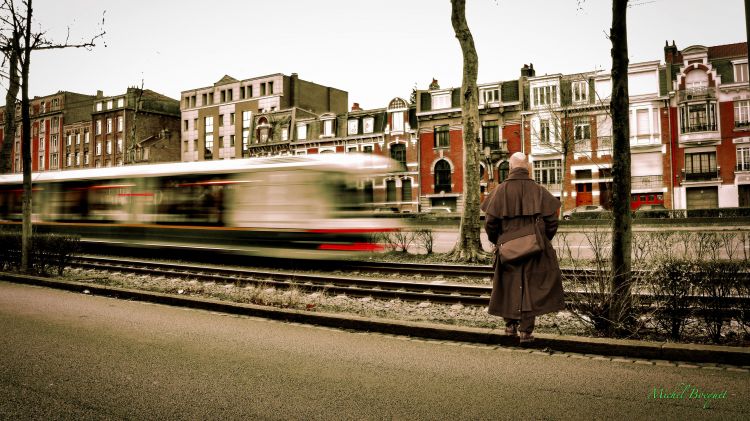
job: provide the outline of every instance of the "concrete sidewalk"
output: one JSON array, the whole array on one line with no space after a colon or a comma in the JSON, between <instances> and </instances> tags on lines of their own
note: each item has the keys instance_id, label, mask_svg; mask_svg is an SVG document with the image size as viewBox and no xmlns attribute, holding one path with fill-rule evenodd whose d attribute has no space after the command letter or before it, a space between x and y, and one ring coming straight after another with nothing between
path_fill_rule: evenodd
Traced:
<instances>
[{"instance_id":1,"label":"concrete sidewalk","mask_svg":"<svg viewBox=\"0 0 750 421\"><path fill-rule=\"evenodd\" d=\"M511 347L519 346L517 338L505 336L501 330L475 328L428 323L373 318L287 309L144 291L111 287L32 276L7 273L0 273L0 280L5 281L119 298L220 312L338 328L442 340L489 344ZM726 364L741 366L750 366L750 348L657 342L542 334L535 334L536 341L525 347L539 350L626 357L639 359Z\"/></svg>"}]
</instances>

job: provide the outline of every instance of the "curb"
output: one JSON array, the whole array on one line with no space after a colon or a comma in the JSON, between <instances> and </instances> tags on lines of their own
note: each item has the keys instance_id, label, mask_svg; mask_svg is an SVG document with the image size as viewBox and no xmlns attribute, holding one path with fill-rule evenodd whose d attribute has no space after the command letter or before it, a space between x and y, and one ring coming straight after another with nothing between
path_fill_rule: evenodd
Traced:
<instances>
[{"instance_id":1,"label":"curb","mask_svg":"<svg viewBox=\"0 0 750 421\"><path fill-rule=\"evenodd\" d=\"M468 342L513 347L519 346L517 339L504 335L503 330L440 325L431 323L367 318L359 316L320 313L216 300L105 286L33 276L0 272L0 280L21 284L39 286L77 292L88 290L90 294L219 312L337 328L452 341ZM524 348L552 351L674 361L726 364L742 366L750 364L750 348L733 347L712 345L672 343L545 334L535 334L536 340Z\"/></svg>"}]
</instances>

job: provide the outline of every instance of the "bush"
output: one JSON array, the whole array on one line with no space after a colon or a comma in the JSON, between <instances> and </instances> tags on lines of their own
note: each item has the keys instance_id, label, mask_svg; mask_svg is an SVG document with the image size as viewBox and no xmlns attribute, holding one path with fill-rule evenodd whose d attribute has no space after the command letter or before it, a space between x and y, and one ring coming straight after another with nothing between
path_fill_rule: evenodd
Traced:
<instances>
[{"instance_id":1,"label":"bush","mask_svg":"<svg viewBox=\"0 0 750 421\"><path fill-rule=\"evenodd\" d=\"M62 275L64 268L71 263L74 257L80 250L80 236L52 234L32 234L32 252L29 257L32 271L38 274L47 275L56 270L58 275ZM17 231L0 232L0 270L21 270L21 250L22 242L21 233Z\"/></svg>"},{"instance_id":2,"label":"bush","mask_svg":"<svg viewBox=\"0 0 750 421\"><path fill-rule=\"evenodd\" d=\"M415 231L416 240L425 250L427 254L433 254L434 238L434 234L432 229L428 228L421 228Z\"/></svg>"},{"instance_id":3,"label":"bush","mask_svg":"<svg viewBox=\"0 0 750 421\"><path fill-rule=\"evenodd\" d=\"M657 297L654 303L656 307L655 319L657 326L664 330L673 340L679 340L686 324L691 315L691 295L693 288L692 275L698 271L699 264L690 260L667 258L657 264L651 278L652 291Z\"/></svg>"},{"instance_id":4,"label":"bush","mask_svg":"<svg viewBox=\"0 0 750 421\"><path fill-rule=\"evenodd\" d=\"M740 262L732 261L709 261L700 263L697 271L693 274L697 294L702 298L702 311L699 312L708 336L716 343L721 341L722 331L725 323L731 319L731 315L737 310L735 302L731 298L735 292L741 290L741 282L746 275L746 265Z\"/></svg>"}]
</instances>

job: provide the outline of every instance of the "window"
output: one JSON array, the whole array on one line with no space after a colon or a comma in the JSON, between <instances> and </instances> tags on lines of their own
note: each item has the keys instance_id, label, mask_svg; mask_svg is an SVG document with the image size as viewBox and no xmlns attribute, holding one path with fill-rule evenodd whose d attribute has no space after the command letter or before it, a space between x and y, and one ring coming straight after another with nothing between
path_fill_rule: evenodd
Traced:
<instances>
[{"instance_id":1,"label":"window","mask_svg":"<svg viewBox=\"0 0 750 421\"><path fill-rule=\"evenodd\" d=\"M229 89L228 91L227 89L227 101L233 101L233 89Z\"/></svg>"},{"instance_id":2,"label":"window","mask_svg":"<svg viewBox=\"0 0 750 421\"><path fill-rule=\"evenodd\" d=\"M81 135L82 134L78 133L76 135L76 145L80 145L81 141Z\"/></svg>"},{"instance_id":3,"label":"window","mask_svg":"<svg viewBox=\"0 0 750 421\"><path fill-rule=\"evenodd\" d=\"M223 136L219 136L218 140L221 148L224 148L228 146L229 145L225 144L225 137Z\"/></svg>"},{"instance_id":4,"label":"window","mask_svg":"<svg viewBox=\"0 0 750 421\"><path fill-rule=\"evenodd\" d=\"M221 114L219 116L219 127L223 127L224 125L224 116L225 115Z\"/></svg>"},{"instance_id":5,"label":"window","mask_svg":"<svg viewBox=\"0 0 750 421\"><path fill-rule=\"evenodd\" d=\"M251 85L246 87L248 92L247 96L248 98L252 98L253 96L253 86Z\"/></svg>"},{"instance_id":6,"label":"window","mask_svg":"<svg viewBox=\"0 0 750 421\"><path fill-rule=\"evenodd\" d=\"M533 89L533 95L534 97L533 102L535 106L544 105L555 105L558 103L557 94L557 86L546 86L542 87L537 87Z\"/></svg>"},{"instance_id":7,"label":"window","mask_svg":"<svg viewBox=\"0 0 750 421\"><path fill-rule=\"evenodd\" d=\"M95 149L95 153L98 157L99 156L102 154L102 143L101 141L97 141L96 144Z\"/></svg>"},{"instance_id":8,"label":"window","mask_svg":"<svg viewBox=\"0 0 750 421\"><path fill-rule=\"evenodd\" d=\"M482 149L488 147L492 150L496 150L500 148L499 141L499 127L497 121L487 121L483 122L482 131Z\"/></svg>"},{"instance_id":9,"label":"window","mask_svg":"<svg viewBox=\"0 0 750 421\"><path fill-rule=\"evenodd\" d=\"M358 134L358 119L350 119L349 118L347 128L348 126L347 133L349 135L354 135Z\"/></svg>"},{"instance_id":10,"label":"window","mask_svg":"<svg viewBox=\"0 0 750 421\"><path fill-rule=\"evenodd\" d=\"M111 140L107 140L106 143L106 152L107 154L111 154L112 152L112 142Z\"/></svg>"},{"instance_id":11,"label":"window","mask_svg":"<svg viewBox=\"0 0 750 421\"><path fill-rule=\"evenodd\" d=\"M190 98L190 104L191 108L195 108L196 107L196 103L197 95L192 95Z\"/></svg>"},{"instance_id":12,"label":"window","mask_svg":"<svg viewBox=\"0 0 750 421\"><path fill-rule=\"evenodd\" d=\"M86 129L85 128L84 135L84 144L87 145L88 145L90 140L89 131Z\"/></svg>"},{"instance_id":13,"label":"window","mask_svg":"<svg viewBox=\"0 0 750 421\"><path fill-rule=\"evenodd\" d=\"M66 155L66 166L70 167L71 165L72 167L72 154L68 153Z\"/></svg>"},{"instance_id":14,"label":"window","mask_svg":"<svg viewBox=\"0 0 750 421\"><path fill-rule=\"evenodd\" d=\"M240 89L240 99L245 99L246 97L246 88L245 86L241 86Z\"/></svg>"},{"instance_id":15,"label":"window","mask_svg":"<svg viewBox=\"0 0 750 421\"><path fill-rule=\"evenodd\" d=\"M81 165L80 154L81 153L77 152L75 154L75 164L76 166L80 166Z\"/></svg>"},{"instance_id":16,"label":"window","mask_svg":"<svg viewBox=\"0 0 750 421\"><path fill-rule=\"evenodd\" d=\"M333 120L326 120L324 121L323 122L323 136L333 136Z\"/></svg>"},{"instance_id":17,"label":"window","mask_svg":"<svg viewBox=\"0 0 750 421\"><path fill-rule=\"evenodd\" d=\"M398 132L402 132L404 129L404 116L403 112L396 112L392 113L392 131Z\"/></svg>"},{"instance_id":18,"label":"window","mask_svg":"<svg viewBox=\"0 0 750 421\"><path fill-rule=\"evenodd\" d=\"M203 93L202 96L202 105L208 105L207 102L207 94Z\"/></svg>"},{"instance_id":19,"label":"window","mask_svg":"<svg viewBox=\"0 0 750 421\"><path fill-rule=\"evenodd\" d=\"M708 103L690 104L680 106L680 115L681 133L687 133L707 131L717 131L716 120L716 105L713 101Z\"/></svg>"},{"instance_id":20,"label":"window","mask_svg":"<svg viewBox=\"0 0 750 421\"><path fill-rule=\"evenodd\" d=\"M212 158L213 146L213 134L209 134L205 135L205 142L204 159L210 159Z\"/></svg>"},{"instance_id":21,"label":"window","mask_svg":"<svg viewBox=\"0 0 750 421\"><path fill-rule=\"evenodd\" d=\"M118 132L123 132L124 118L123 116L118 116L117 119L117 128L116 128Z\"/></svg>"},{"instance_id":22,"label":"window","mask_svg":"<svg viewBox=\"0 0 750 421\"><path fill-rule=\"evenodd\" d=\"M750 101L736 101L734 104L734 113L735 127L741 127L750 125Z\"/></svg>"},{"instance_id":23,"label":"window","mask_svg":"<svg viewBox=\"0 0 750 421\"><path fill-rule=\"evenodd\" d=\"M440 94L432 94L432 105L431 109L433 110L449 108L451 107L451 95L448 93L442 93Z\"/></svg>"},{"instance_id":24,"label":"window","mask_svg":"<svg viewBox=\"0 0 750 421\"><path fill-rule=\"evenodd\" d=\"M590 139L590 124L588 118L579 119L575 120L574 127L574 140L585 140Z\"/></svg>"},{"instance_id":25,"label":"window","mask_svg":"<svg viewBox=\"0 0 750 421\"><path fill-rule=\"evenodd\" d=\"M95 133L96 135L100 135L102 131L102 124L101 120L97 120L96 122Z\"/></svg>"},{"instance_id":26,"label":"window","mask_svg":"<svg viewBox=\"0 0 750 421\"><path fill-rule=\"evenodd\" d=\"M116 141L116 148L118 153L122 153L123 151L123 139L120 137L118 137Z\"/></svg>"},{"instance_id":27,"label":"window","mask_svg":"<svg viewBox=\"0 0 750 421\"><path fill-rule=\"evenodd\" d=\"M686 180L703 180L717 177L717 173L716 152L706 152L702 153L685 153L685 176Z\"/></svg>"},{"instance_id":28,"label":"window","mask_svg":"<svg viewBox=\"0 0 750 421\"><path fill-rule=\"evenodd\" d=\"M102 111L103 104L102 102L98 102L97 104L96 102L96 111Z\"/></svg>"},{"instance_id":29,"label":"window","mask_svg":"<svg viewBox=\"0 0 750 421\"><path fill-rule=\"evenodd\" d=\"M113 100L109 100L108 99L106 108L108 109L112 109L113 107Z\"/></svg>"},{"instance_id":30,"label":"window","mask_svg":"<svg viewBox=\"0 0 750 421\"><path fill-rule=\"evenodd\" d=\"M301 123L297 125L297 139L300 140L306 140L307 136L307 124L303 123Z\"/></svg>"},{"instance_id":31,"label":"window","mask_svg":"<svg viewBox=\"0 0 750 421\"><path fill-rule=\"evenodd\" d=\"M84 153L83 158L85 167L86 166L88 166L90 162L89 154L88 153Z\"/></svg>"},{"instance_id":32,"label":"window","mask_svg":"<svg viewBox=\"0 0 750 421\"><path fill-rule=\"evenodd\" d=\"M540 143L545 144L549 144L550 142L550 127L549 120L545 119L544 120L540 120L540 126L539 139Z\"/></svg>"},{"instance_id":33,"label":"window","mask_svg":"<svg viewBox=\"0 0 750 421\"><path fill-rule=\"evenodd\" d=\"M186 131L188 131L189 127L189 120L184 120L184 126L183 130Z\"/></svg>"},{"instance_id":34,"label":"window","mask_svg":"<svg viewBox=\"0 0 750 421\"><path fill-rule=\"evenodd\" d=\"M734 64L734 80L736 83L741 82L748 82L748 62L744 63Z\"/></svg>"},{"instance_id":35,"label":"window","mask_svg":"<svg viewBox=\"0 0 750 421\"><path fill-rule=\"evenodd\" d=\"M443 192L451 192L451 171L450 164L446 160L442 159L435 164L434 175L435 193Z\"/></svg>"},{"instance_id":36,"label":"window","mask_svg":"<svg viewBox=\"0 0 750 421\"><path fill-rule=\"evenodd\" d=\"M386 202L395 202L396 200L396 185L395 180L391 179L387 180L386 181Z\"/></svg>"},{"instance_id":37,"label":"window","mask_svg":"<svg viewBox=\"0 0 750 421\"><path fill-rule=\"evenodd\" d=\"M235 113L233 112L231 113L230 114L230 118L229 123L230 125L234 125L235 123Z\"/></svg>"},{"instance_id":38,"label":"window","mask_svg":"<svg viewBox=\"0 0 750 421\"><path fill-rule=\"evenodd\" d=\"M493 102L497 102L500 100L499 91L498 89L485 89L481 91L480 98L482 104L492 103Z\"/></svg>"},{"instance_id":39,"label":"window","mask_svg":"<svg viewBox=\"0 0 750 421\"><path fill-rule=\"evenodd\" d=\"M742 146L737 148L736 155L737 168L735 169L738 171L750 171L750 146Z\"/></svg>"},{"instance_id":40,"label":"window","mask_svg":"<svg viewBox=\"0 0 750 421\"><path fill-rule=\"evenodd\" d=\"M50 142L51 146L51 151L53 152L57 152L58 150L58 135L52 135L51 138Z\"/></svg>"},{"instance_id":41,"label":"window","mask_svg":"<svg viewBox=\"0 0 750 421\"><path fill-rule=\"evenodd\" d=\"M246 129L250 127L250 125L251 113L248 111L243 111L242 114L242 127Z\"/></svg>"},{"instance_id":42,"label":"window","mask_svg":"<svg viewBox=\"0 0 750 421\"><path fill-rule=\"evenodd\" d=\"M52 101L52 110L56 110L58 108L59 104L59 100L58 98L54 98Z\"/></svg>"},{"instance_id":43,"label":"window","mask_svg":"<svg viewBox=\"0 0 750 421\"><path fill-rule=\"evenodd\" d=\"M396 144L391 144L390 150L391 158L400 163L403 170L407 169L406 168L406 146L401 143Z\"/></svg>"},{"instance_id":44,"label":"window","mask_svg":"<svg viewBox=\"0 0 750 421\"><path fill-rule=\"evenodd\" d=\"M503 182L508 177L509 171L509 165L508 161L504 161L499 165L497 173L498 181L499 182Z\"/></svg>"},{"instance_id":45,"label":"window","mask_svg":"<svg viewBox=\"0 0 750 421\"><path fill-rule=\"evenodd\" d=\"M197 131L198 129L198 120L199 119L195 118L193 120L193 130Z\"/></svg>"},{"instance_id":46,"label":"window","mask_svg":"<svg viewBox=\"0 0 750 421\"><path fill-rule=\"evenodd\" d=\"M285 126L286 127L282 127L281 132L281 140L284 141L288 141L289 139L289 128Z\"/></svg>"},{"instance_id":47,"label":"window","mask_svg":"<svg viewBox=\"0 0 750 421\"><path fill-rule=\"evenodd\" d=\"M66 137L66 146L71 146L72 144L72 140L73 136L72 134L68 134Z\"/></svg>"},{"instance_id":48,"label":"window","mask_svg":"<svg viewBox=\"0 0 750 421\"><path fill-rule=\"evenodd\" d=\"M261 96L265 96L266 94L266 83L261 83L260 86L260 94Z\"/></svg>"},{"instance_id":49,"label":"window","mask_svg":"<svg viewBox=\"0 0 750 421\"><path fill-rule=\"evenodd\" d=\"M434 127L434 140L435 138L434 147L437 148L446 148L450 146L449 137L449 125L442 125Z\"/></svg>"},{"instance_id":50,"label":"window","mask_svg":"<svg viewBox=\"0 0 750 421\"><path fill-rule=\"evenodd\" d=\"M229 146L233 148L235 145L235 135L233 134L229 136L230 143Z\"/></svg>"},{"instance_id":51,"label":"window","mask_svg":"<svg viewBox=\"0 0 750 421\"><path fill-rule=\"evenodd\" d=\"M561 183L562 167L561 160L546 160L536 161L533 163L534 171L534 179L541 184L557 184Z\"/></svg>"},{"instance_id":52,"label":"window","mask_svg":"<svg viewBox=\"0 0 750 421\"><path fill-rule=\"evenodd\" d=\"M124 98L118 98L117 101L117 107L120 108L124 106Z\"/></svg>"},{"instance_id":53,"label":"window","mask_svg":"<svg viewBox=\"0 0 750 421\"><path fill-rule=\"evenodd\" d=\"M372 154L373 152L373 146L371 145L365 145L362 150L364 154L365 153Z\"/></svg>"},{"instance_id":54,"label":"window","mask_svg":"<svg viewBox=\"0 0 750 421\"><path fill-rule=\"evenodd\" d=\"M247 151L249 147L249 130L245 129L242 133L242 145L243 151Z\"/></svg>"},{"instance_id":55,"label":"window","mask_svg":"<svg viewBox=\"0 0 750 421\"><path fill-rule=\"evenodd\" d=\"M205 133L213 133L213 117L205 117L204 119L204 123Z\"/></svg>"},{"instance_id":56,"label":"window","mask_svg":"<svg viewBox=\"0 0 750 421\"><path fill-rule=\"evenodd\" d=\"M59 161L58 163L59 157L58 159L58 154L55 153L50 155L50 168L53 169L57 169L58 167Z\"/></svg>"},{"instance_id":57,"label":"window","mask_svg":"<svg viewBox=\"0 0 750 421\"><path fill-rule=\"evenodd\" d=\"M112 127L113 129L112 122L113 124L112 118L107 118L106 121L107 133L112 133Z\"/></svg>"},{"instance_id":58,"label":"window","mask_svg":"<svg viewBox=\"0 0 750 421\"><path fill-rule=\"evenodd\" d=\"M587 81L574 81L572 84L573 101L578 103L583 102L588 102L588 85Z\"/></svg>"},{"instance_id":59,"label":"window","mask_svg":"<svg viewBox=\"0 0 750 421\"><path fill-rule=\"evenodd\" d=\"M372 133L373 133L374 129L374 118L372 117L365 117L363 120L363 133L367 134Z\"/></svg>"},{"instance_id":60,"label":"window","mask_svg":"<svg viewBox=\"0 0 750 421\"><path fill-rule=\"evenodd\" d=\"M405 179L402 179L402 200L403 202L407 202L412 200L412 186L411 179L407 178L403 178Z\"/></svg>"},{"instance_id":61,"label":"window","mask_svg":"<svg viewBox=\"0 0 750 421\"><path fill-rule=\"evenodd\" d=\"M274 88L274 83L273 81L269 81L268 84L268 95L273 94L274 91L273 86Z\"/></svg>"}]
</instances>

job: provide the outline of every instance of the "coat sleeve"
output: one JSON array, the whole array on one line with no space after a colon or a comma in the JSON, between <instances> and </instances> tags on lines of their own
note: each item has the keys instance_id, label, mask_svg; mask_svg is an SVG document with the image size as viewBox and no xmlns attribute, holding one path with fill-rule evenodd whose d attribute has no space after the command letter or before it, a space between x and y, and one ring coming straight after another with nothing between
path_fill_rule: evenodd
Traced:
<instances>
[{"instance_id":1,"label":"coat sleeve","mask_svg":"<svg viewBox=\"0 0 750 421\"><path fill-rule=\"evenodd\" d=\"M497 244L498 237L501 233L501 219L492 216L486 213L485 218L485 230L487 234L489 241L493 244Z\"/></svg>"}]
</instances>

